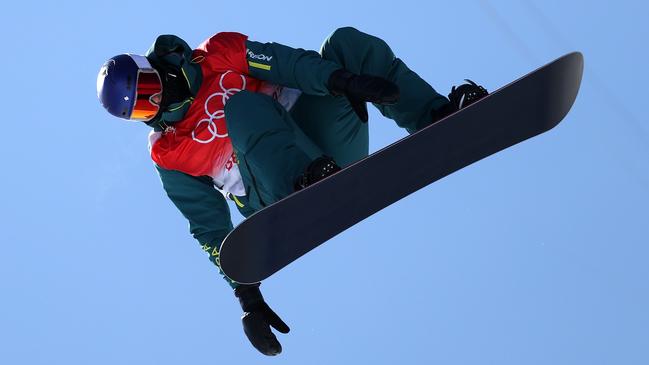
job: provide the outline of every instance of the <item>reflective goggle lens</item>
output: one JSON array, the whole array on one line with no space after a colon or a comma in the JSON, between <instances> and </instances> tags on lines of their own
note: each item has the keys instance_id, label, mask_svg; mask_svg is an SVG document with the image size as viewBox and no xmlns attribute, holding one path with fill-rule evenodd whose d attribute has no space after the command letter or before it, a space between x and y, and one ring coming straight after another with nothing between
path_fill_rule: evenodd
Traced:
<instances>
[{"instance_id":1,"label":"reflective goggle lens","mask_svg":"<svg viewBox=\"0 0 649 365\"><path fill-rule=\"evenodd\" d=\"M160 77L156 71L152 70L153 71L142 71L138 72L138 77L136 85L136 101L129 119L141 121L148 121L154 118L160 109L159 105L154 101L154 97L161 97L162 87Z\"/></svg>"}]
</instances>

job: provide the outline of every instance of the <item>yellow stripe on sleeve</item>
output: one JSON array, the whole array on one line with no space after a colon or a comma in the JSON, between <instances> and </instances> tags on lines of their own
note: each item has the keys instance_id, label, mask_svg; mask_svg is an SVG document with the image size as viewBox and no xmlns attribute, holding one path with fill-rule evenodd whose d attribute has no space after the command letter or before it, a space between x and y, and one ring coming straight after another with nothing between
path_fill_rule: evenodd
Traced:
<instances>
[{"instance_id":1,"label":"yellow stripe on sleeve","mask_svg":"<svg viewBox=\"0 0 649 365\"><path fill-rule=\"evenodd\" d=\"M253 67L269 71L271 70L271 66L269 65L259 63L250 61L248 61L250 67Z\"/></svg>"}]
</instances>

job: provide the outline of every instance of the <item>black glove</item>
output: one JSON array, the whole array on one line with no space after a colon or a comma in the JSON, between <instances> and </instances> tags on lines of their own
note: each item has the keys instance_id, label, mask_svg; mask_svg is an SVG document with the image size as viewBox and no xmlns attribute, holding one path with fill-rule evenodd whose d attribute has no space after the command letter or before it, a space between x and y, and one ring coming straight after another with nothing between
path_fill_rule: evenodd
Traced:
<instances>
[{"instance_id":1,"label":"black glove","mask_svg":"<svg viewBox=\"0 0 649 365\"><path fill-rule=\"evenodd\" d=\"M242 321L244 332L253 346L264 355L273 356L281 353L282 349L280 344L270 328L271 326L281 333L287 333L291 330L272 309L267 304L264 300L259 288L260 283L252 285L240 285L235 290L235 294L239 301L244 312L242 316Z\"/></svg>"},{"instance_id":2,"label":"black glove","mask_svg":"<svg viewBox=\"0 0 649 365\"><path fill-rule=\"evenodd\" d=\"M379 77L367 75L356 75L344 69L340 69L333 72L328 81L328 87L332 95L337 96L343 95L347 97L353 109L360 119L364 122L368 122L367 102L385 105L395 104L399 98L399 89L396 84L386 79Z\"/></svg>"}]
</instances>

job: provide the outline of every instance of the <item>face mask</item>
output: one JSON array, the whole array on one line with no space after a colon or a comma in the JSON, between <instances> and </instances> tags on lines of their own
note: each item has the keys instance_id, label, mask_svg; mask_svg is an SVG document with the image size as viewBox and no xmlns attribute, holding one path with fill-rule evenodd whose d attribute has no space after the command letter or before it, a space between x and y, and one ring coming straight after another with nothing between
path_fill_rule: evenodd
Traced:
<instances>
[{"instance_id":1,"label":"face mask","mask_svg":"<svg viewBox=\"0 0 649 365\"><path fill-rule=\"evenodd\" d=\"M161 107L165 110L172 108L175 104L183 102L191 97L192 95L189 88L189 84L181 69L171 66L163 66L157 68L161 76L163 88L162 93Z\"/></svg>"},{"instance_id":2,"label":"face mask","mask_svg":"<svg viewBox=\"0 0 649 365\"><path fill-rule=\"evenodd\" d=\"M147 52L147 57L153 66L159 73L163 87L162 96L160 101L161 111L151 123L146 123L153 127L168 126L182 120L190 106L194 96L198 91L202 82L202 75L200 65L191 62L192 50L184 40L174 35L160 35Z\"/></svg>"}]
</instances>

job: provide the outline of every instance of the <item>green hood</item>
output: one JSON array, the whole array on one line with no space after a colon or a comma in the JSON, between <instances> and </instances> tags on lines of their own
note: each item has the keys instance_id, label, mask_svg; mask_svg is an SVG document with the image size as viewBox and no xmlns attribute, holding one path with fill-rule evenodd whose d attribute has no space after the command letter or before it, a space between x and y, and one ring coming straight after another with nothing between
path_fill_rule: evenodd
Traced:
<instances>
[{"instance_id":1,"label":"green hood","mask_svg":"<svg viewBox=\"0 0 649 365\"><path fill-rule=\"evenodd\" d=\"M157 130L163 130L167 126L171 125L183 119L202 83L202 74L200 65L196 63L192 62L192 48L182 39L174 35L160 35L146 53L145 55L154 67L159 67L163 68L167 67L180 68L188 83L192 97L180 102L171 105L147 124Z\"/></svg>"}]
</instances>

